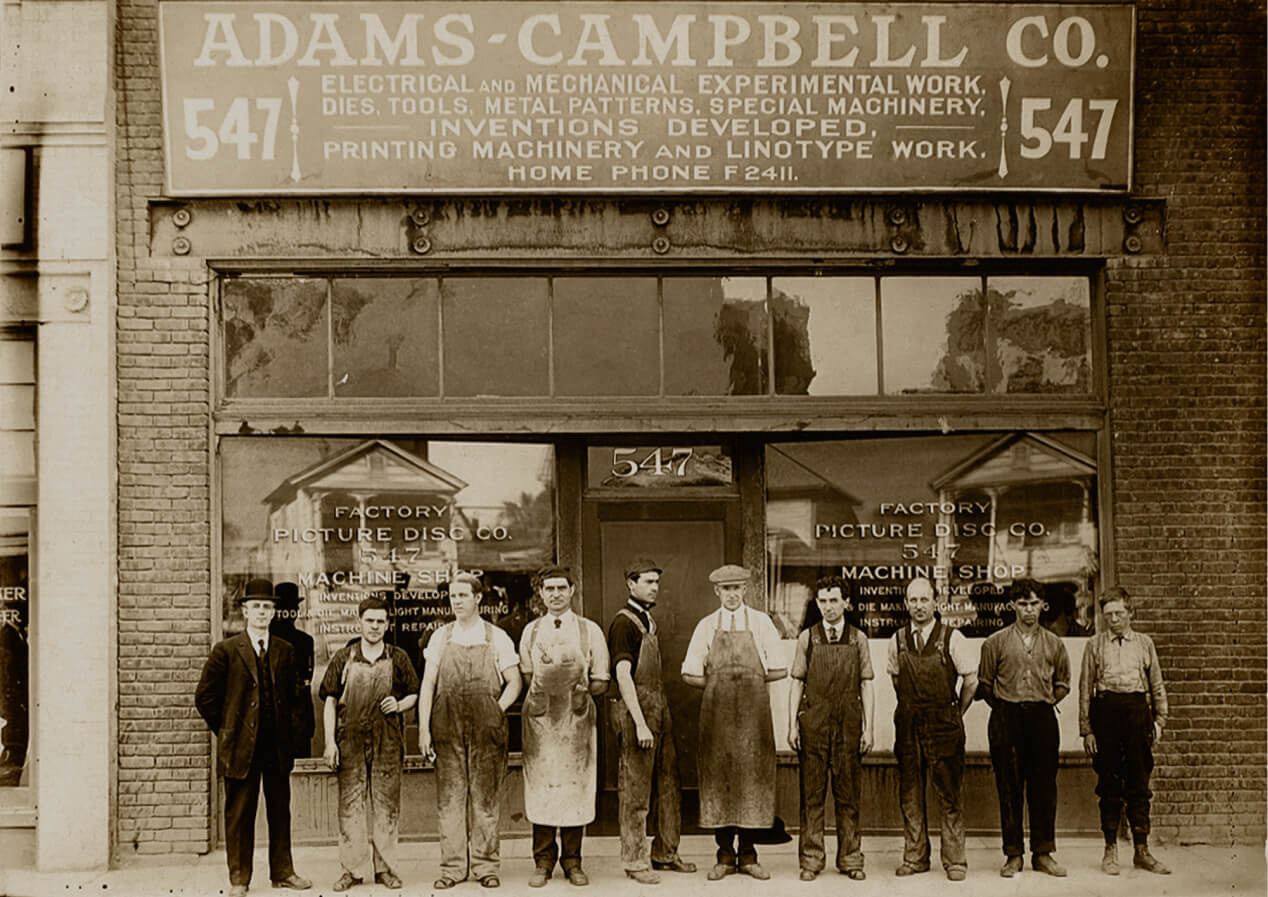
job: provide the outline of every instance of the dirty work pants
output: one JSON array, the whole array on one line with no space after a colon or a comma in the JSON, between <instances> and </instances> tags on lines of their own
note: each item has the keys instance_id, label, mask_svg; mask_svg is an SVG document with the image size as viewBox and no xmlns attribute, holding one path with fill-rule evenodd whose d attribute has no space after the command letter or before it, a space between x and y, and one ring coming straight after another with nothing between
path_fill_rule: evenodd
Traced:
<instances>
[{"instance_id":1,"label":"dirty work pants","mask_svg":"<svg viewBox=\"0 0 1268 897\"><path fill-rule=\"evenodd\" d=\"M931 781L941 816L940 837L940 858L944 869L967 870L965 826L963 820L961 791L965 758L963 747L948 756L932 757L917 732L913 721L900 728L895 752L899 767L900 803L904 826L904 844L903 863L916 868L928 868L930 864L930 845L927 821L926 784Z\"/></svg>"},{"instance_id":2,"label":"dirty work pants","mask_svg":"<svg viewBox=\"0 0 1268 897\"><path fill-rule=\"evenodd\" d=\"M367 735L363 738L340 737L339 741L340 765L338 774L340 835L339 860L343 869L354 875L372 858L374 874L396 870L402 764L399 740L392 738L373 738Z\"/></svg>"},{"instance_id":3,"label":"dirty work pants","mask_svg":"<svg viewBox=\"0 0 1268 897\"><path fill-rule=\"evenodd\" d=\"M1153 719L1144 693L1123 694L1101 693L1092 699L1089 710L1089 719L1097 744L1097 754L1092 758L1097 780L1101 825L1107 843L1115 843L1124 805L1135 844L1147 844L1150 828L1150 801L1152 794L1149 781L1153 766L1152 746Z\"/></svg>"},{"instance_id":4,"label":"dirty work pants","mask_svg":"<svg viewBox=\"0 0 1268 897\"><path fill-rule=\"evenodd\" d=\"M836 868L841 871L864 869L864 864L859 827L859 790L861 775L861 763L857 739L847 745L840 726L830 726L826 732L801 734L803 745L799 753L801 796L801 830L799 838L799 862L801 868L817 873L826 866L825 833L825 798L830 774L837 836Z\"/></svg>"},{"instance_id":5,"label":"dirty work pants","mask_svg":"<svg viewBox=\"0 0 1268 897\"><path fill-rule=\"evenodd\" d=\"M1052 853L1055 849L1056 780L1058 767L1059 731L1053 705L1040 702L1017 703L999 700L991 712L988 724L988 737L999 802L1004 854L1010 857L1024 855L1023 804L1029 804L1031 854Z\"/></svg>"},{"instance_id":6,"label":"dirty work pants","mask_svg":"<svg viewBox=\"0 0 1268 897\"><path fill-rule=\"evenodd\" d=\"M504 721L498 731L489 726L469 725L459 735L434 742L440 836L441 874L457 881L499 874L500 866L499 826L501 813L501 784L506 766L507 750Z\"/></svg>"},{"instance_id":7,"label":"dirty work pants","mask_svg":"<svg viewBox=\"0 0 1268 897\"><path fill-rule=\"evenodd\" d=\"M622 704L613 712L617 715L619 754L618 778L621 850L622 865L627 871L648 870L651 862L671 862L676 858L680 839L680 792L675 745L668 708L661 705L658 720L645 719L655 738L652 748L644 749L638 746L635 726L629 713ZM649 811L652 817L653 838L649 852L646 830Z\"/></svg>"}]
</instances>

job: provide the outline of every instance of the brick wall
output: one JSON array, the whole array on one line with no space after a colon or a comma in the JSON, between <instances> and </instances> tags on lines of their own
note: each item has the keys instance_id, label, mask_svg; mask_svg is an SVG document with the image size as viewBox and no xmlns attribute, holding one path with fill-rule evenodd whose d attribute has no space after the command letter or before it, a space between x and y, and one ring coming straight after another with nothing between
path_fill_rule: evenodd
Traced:
<instances>
[{"instance_id":1,"label":"brick wall","mask_svg":"<svg viewBox=\"0 0 1268 897\"><path fill-rule=\"evenodd\" d=\"M1136 193L1166 199L1165 255L1151 261L1111 265L1108 278L1108 339L1117 565L1120 582L1137 598L1139 628L1154 633L1168 680L1174 719L1158 749L1154 822L1161 835L1188 841L1263 841L1265 830L1265 302L1264 5L1244 0L1219 5L1147 0L1138 4Z\"/></svg>"},{"instance_id":2,"label":"brick wall","mask_svg":"<svg viewBox=\"0 0 1268 897\"><path fill-rule=\"evenodd\" d=\"M1119 579L1138 599L1140 628L1155 633L1172 691L1173 722L1159 748L1154 809L1160 835L1192 841L1262 841L1265 833L1265 628L1264 11L1261 3L1234 1L1212 16L1207 4L1184 0L1139 3L1135 186L1140 195L1166 200L1166 251L1161 257L1113 261L1107 272L1115 538ZM209 520L207 286L202 261L150 258L148 201L162 194L162 161L155 4L150 0L122 0L117 9L116 74L117 104L119 547L119 753L116 855L202 852L209 842L210 739L192 707L192 692L210 641L212 602Z\"/></svg>"}]
</instances>

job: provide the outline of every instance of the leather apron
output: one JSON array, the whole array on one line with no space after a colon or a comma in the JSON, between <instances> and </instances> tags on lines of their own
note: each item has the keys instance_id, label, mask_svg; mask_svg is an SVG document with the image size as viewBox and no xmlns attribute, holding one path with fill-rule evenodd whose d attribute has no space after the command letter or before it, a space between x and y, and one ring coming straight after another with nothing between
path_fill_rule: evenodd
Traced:
<instances>
[{"instance_id":1,"label":"leather apron","mask_svg":"<svg viewBox=\"0 0 1268 897\"><path fill-rule=\"evenodd\" d=\"M717 629L705 662L705 687L701 705L699 734L700 824L704 828L737 827L751 829L769 828L774 822L776 762L773 725L765 673L745 608L745 631Z\"/></svg>"},{"instance_id":2,"label":"leather apron","mask_svg":"<svg viewBox=\"0 0 1268 897\"><path fill-rule=\"evenodd\" d=\"M549 614L533 622L528 649L531 665L531 682L523 704L523 764L526 817L535 824L560 827L585 825L594 820L597 783L597 752L596 707L589 693L589 635L583 618L575 616L575 634L553 626L553 617Z\"/></svg>"},{"instance_id":3,"label":"leather apron","mask_svg":"<svg viewBox=\"0 0 1268 897\"><path fill-rule=\"evenodd\" d=\"M623 607L618 613L627 616L639 630L642 636L633 680L640 708L649 729L656 735L660 734L665 707L667 702L663 685L661 656L655 620L651 618L651 627L645 627L636 615ZM617 714L616 725L620 725L628 711L620 698L614 698L614 709Z\"/></svg>"},{"instance_id":4,"label":"leather apron","mask_svg":"<svg viewBox=\"0 0 1268 897\"><path fill-rule=\"evenodd\" d=\"M862 707L860 693L860 678L861 662L858 645L849 626L844 624L841 640L837 644L828 643L823 623L813 626L808 639L809 655L805 685L798 708L797 718L803 742L826 745L831 744L831 735L834 730L840 731L840 744L847 750L857 750L862 732Z\"/></svg>"},{"instance_id":5,"label":"leather apron","mask_svg":"<svg viewBox=\"0 0 1268 897\"><path fill-rule=\"evenodd\" d=\"M924 756L932 760L962 756L965 749L965 732L955 687L958 675L949 653L950 630L939 620L934 626L926 643L918 653L915 648L912 626L907 624L898 633L898 660L897 703L895 713L895 753L900 754L918 742Z\"/></svg>"}]
</instances>

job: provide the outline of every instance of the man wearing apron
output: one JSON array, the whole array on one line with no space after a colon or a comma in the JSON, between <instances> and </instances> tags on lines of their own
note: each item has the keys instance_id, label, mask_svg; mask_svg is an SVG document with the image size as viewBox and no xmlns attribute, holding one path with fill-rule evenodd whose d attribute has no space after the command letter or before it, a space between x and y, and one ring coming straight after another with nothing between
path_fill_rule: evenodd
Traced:
<instances>
[{"instance_id":1,"label":"man wearing apron","mask_svg":"<svg viewBox=\"0 0 1268 897\"><path fill-rule=\"evenodd\" d=\"M652 868L689 873L697 868L678 856L681 826L679 777L672 725L662 680L661 657L656 624L650 613L657 600L661 570L653 561L641 557L625 567L628 604L617 612L609 628L609 647L620 696L609 703L619 751L618 784L620 808L621 859L627 876L645 885L660 882ZM656 811L652 816L653 838L649 852L646 839L647 820L654 792Z\"/></svg>"},{"instance_id":2,"label":"man wearing apron","mask_svg":"<svg viewBox=\"0 0 1268 897\"><path fill-rule=\"evenodd\" d=\"M697 623L682 666L683 682L703 690L699 730L700 826L714 829L718 860L707 876L712 882L738 871L761 880L770 876L758 863L755 842L758 830L769 829L774 821L776 759L768 683L784 678L787 670L780 658L780 636L769 616L743 603L752 577L748 569L730 563L713 571L709 578L722 607Z\"/></svg>"},{"instance_id":3,"label":"man wearing apron","mask_svg":"<svg viewBox=\"0 0 1268 897\"><path fill-rule=\"evenodd\" d=\"M372 862L375 881L391 888L402 888L396 860L404 747L403 716L416 703L419 681L409 657L402 649L383 643L388 625L388 607L383 598L374 595L361 601L358 608L362 636L335 653L328 666L318 694L324 701L325 760L338 771L341 877L332 885L334 891L344 891L363 880L355 873ZM367 803L372 822L367 832Z\"/></svg>"},{"instance_id":4,"label":"man wearing apron","mask_svg":"<svg viewBox=\"0 0 1268 897\"><path fill-rule=\"evenodd\" d=\"M902 864L895 871L899 877L926 872L930 867L930 845L927 826L926 781L931 781L941 809L941 861L949 881L964 881L967 870L961 790L965 759L965 734L962 717L972 703L977 687L976 667L963 634L934 619L934 588L929 580L919 576L908 585L905 599L911 623L895 633L888 646L887 668L897 693L895 755L898 762L900 806L904 822L904 848Z\"/></svg>"},{"instance_id":5,"label":"man wearing apron","mask_svg":"<svg viewBox=\"0 0 1268 897\"><path fill-rule=\"evenodd\" d=\"M472 877L488 888L499 886L501 789L507 764L507 730L506 711L519 695L522 683L515 646L504 631L479 617L478 608L484 585L477 576L463 573L455 577L447 593L455 619L433 633L424 652L425 668L419 695L420 751L435 760L441 863L441 873L433 885L442 891Z\"/></svg>"},{"instance_id":6,"label":"man wearing apron","mask_svg":"<svg viewBox=\"0 0 1268 897\"><path fill-rule=\"evenodd\" d=\"M533 887L544 887L558 860L569 882L582 887L589 881L580 864L583 827L595 818L597 782L597 757L596 706L591 696L605 692L609 679L609 655L602 631L595 623L572 612L575 581L570 568L548 567L538 573L538 588L548 613L526 625L520 641L520 668L528 682L523 707L523 766L526 816L533 825L533 854L536 869L528 884Z\"/></svg>"},{"instance_id":7,"label":"man wearing apron","mask_svg":"<svg viewBox=\"0 0 1268 897\"><path fill-rule=\"evenodd\" d=\"M859 827L861 756L872 748L874 699L868 640L863 632L845 621L845 583L837 576L819 580L815 598L823 619L799 635L791 671L789 743L799 753L801 808L801 828L799 842L800 880L813 881L825 866L825 796L831 774L837 835L836 869L855 881L865 879Z\"/></svg>"}]
</instances>

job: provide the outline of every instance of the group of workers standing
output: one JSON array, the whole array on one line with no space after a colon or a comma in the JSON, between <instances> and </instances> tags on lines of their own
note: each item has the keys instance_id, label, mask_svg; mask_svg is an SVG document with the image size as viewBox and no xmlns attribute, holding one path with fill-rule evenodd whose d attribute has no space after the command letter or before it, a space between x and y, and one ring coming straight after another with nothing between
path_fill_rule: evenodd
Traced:
<instances>
[{"instance_id":1,"label":"group of workers standing","mask_svg":"<svg viewBox=\"0 0 1268 897\"><path fill-rule=\"evenodd\" d=\"M484 585L478 577L459 573L447 589L455 620L437 629L426 643L421 683L406 652L385 642L390 607L373 595L358 606L361 634L333 656L317 692L324 702L325 760L338 770L341 875L332 889L345 892L371 868L376 882L399 889L396 855L404 749L404 715L417 704L422 752L435 762L441 862L435 890L472 879L489 888L500 885L499 827L507 754L507 710L522 693L524 807L532 826L533 887L544 887L558 866L571 885L589 884L582 863L583 828L596 817L598 696L606 693L617 747L621 862L629 878L655 885L661 872L694 873L697 867L680 856L680 787L655 616L662 569L653 561L639 558L624 570L628 598L607 631L573 611L576 581L567 567L546 567L535 580L547 612L524 628L518 650L506 632L478 615ZM1054 856L1058 731L1054 708L1070 691L1070 663L1063 641L1039 625L1043 586L1020 579L1008 591L1016 622L986 638L976 664L961 633L936 618L934 587L919 577L906 587L907 623L888 641L887 670L896 688L895 745L905 842L898 877L925 873L931 866L925 795L931 781L941 820L941 863L949 881L964 881L967 871L961 790L965 761L964 715L976 698L991 705L988 735L1000 806L1005 878L1023 869L1023 806L1028 805L1032 867L1053 876L1067 875ZM290 852L289 771L311 735L312 640L297 630L269 630L276 606L294 597L265 580L251 580L241 599L247 630L215 645L196 691L196 707L219 739L218 770L225 780L225 826L231 897L245 896L251 878L254 817L262 781L268 818L270 879L274 887L311 888L295 871ZM778 632L769 616L745 603L752 576L745 568L726 564L708 576L720 606L696 625L680 670L684 683L702 690L698 762L701 827L714 829L717 850L709 881L737 873L768 880L755 846L775 823L776 753L769 684L788 675ZM800 761L800 879L812 882L826 867L825 808L830 779L837 831L836 869L852 880L865 879L860 833L861 757L875 745L873 673L866 635L847 620L848 586L838 577L818 581L815 603L822 619L799 633L792 660L787 738ZM1148 850L1151 750L1167 719L1166 695L1153 642L1130 628L1131 603L1123 589L1110 589L1099 599L1107 628L1086 645L1080 688L1080 731L1095 768L1105 849L1101 870L1117 876L1117 832L1125 805L1135 847L1134 866L1163 875L1169 871Z\"/></svg>"}]
</instances>

